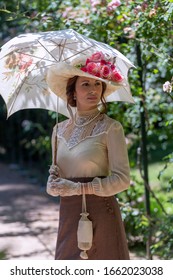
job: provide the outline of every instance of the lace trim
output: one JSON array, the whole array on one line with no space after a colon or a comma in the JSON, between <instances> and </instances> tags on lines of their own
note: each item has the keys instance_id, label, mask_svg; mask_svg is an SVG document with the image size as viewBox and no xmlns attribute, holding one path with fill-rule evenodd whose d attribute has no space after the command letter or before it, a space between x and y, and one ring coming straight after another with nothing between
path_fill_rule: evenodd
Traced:
<instances>
[{"instance_id":1,"label":"lace trim","mask_svg":"<svg viewBox=\"0 0 173 280\"><path fill-rule=\"evenodd\" d=\"M94 137L101 134L106 133L107 133L112 123L112 119L111 119L104 114L100 114L95 121L86 126L80 127L75 126L71 119L63 122L58 125L58 137L64 139L66 144L68 148L72 148L78 144L85 139L90 137Z\"/></svg>"},{"instance_id":2,"label":"lace trim","mask_svg":"<svg viewBox=\"0 0 173 280\"><path fill-rule=\"evenodd\" d=\"M97 117L101 114L98 110L97 113L98 114L94 114L88 117L78 117L77 120L75 115L74 122L75 126L81 127L83 126L87 126L91 123L96 119L99 118Z\"/></svg>"}]
</instances>

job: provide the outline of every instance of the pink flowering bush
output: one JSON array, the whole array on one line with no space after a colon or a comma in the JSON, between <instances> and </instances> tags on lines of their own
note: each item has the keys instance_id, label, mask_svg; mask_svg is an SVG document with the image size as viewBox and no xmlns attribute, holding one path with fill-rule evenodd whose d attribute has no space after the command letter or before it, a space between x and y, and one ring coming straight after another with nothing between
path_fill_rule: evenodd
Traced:
<instances>
[{"instance_id":1,"label":"pink flowering bush","mask_svg":"<svg viewBox=\"0 0 173 280\"><path fill-rule=\"evenodd\" d=\"M94 7L101 4L101 1L99 0L90 0L91 6Z\"/></svg>"},{"instance_id":2,"label":"pink flowering bush","mask_svg":"<svg viewBox=\"0 0 173 280\"><path fill-rule=\"evenodd\" d=\"M107 11L110 12L114 11L117 7L121 5L121 1L117 0L112 0L107 6Z\"/></svg>"},{"instance_id":3,"label":"pink flowering bush","mask_svg":"<svg viewBox=\"0 0 173 280\"><path fill-rule=\"evenodd\" d=\"M116 65L111 63L105 56L102 52L95 52L91 57L87 58L85 65L80 66L80 70L100 78L106 79L113 82L122 82L124 78L120 71L117 69Z\"/></svg>"},{"instance_id":4,"label":"pink flowering bush","mask_svg":"<svg viewBox=\"0 0 173 280\"><path fill-rule=\"evenodd\" d=\"M166 81L163 85L163 91L166 92L171 93L173 88L173 81L169 82L170 81Z\"/></svg>"}]
</instances>

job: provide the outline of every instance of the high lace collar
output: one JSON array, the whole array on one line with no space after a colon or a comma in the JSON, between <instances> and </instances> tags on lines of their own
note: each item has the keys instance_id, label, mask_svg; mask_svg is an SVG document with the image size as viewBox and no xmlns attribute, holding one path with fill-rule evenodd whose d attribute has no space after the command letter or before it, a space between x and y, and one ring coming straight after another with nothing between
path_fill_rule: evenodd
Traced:
<instances>
[{"instance_id":1,"label":"high lace collar","mask_svg":"<svg viewBox=\"0 0 173 280\"><path fill-rule=\"evenodd\" d=\"M76 118L86 118L97 115L99 112L98 108L95 108L91 110L83 111L77 110L76 114Z\"/></svg>"},{"instance_id":2,"label":"high lace collar","mask_svg":"<svg viewBox=\"0 0 173 280\"><path fill-rule=\"evenodd\" d=\"M99 115L100 115L100 110L99 112L98 108L96 108L91 110L85 111L77 111L77 112L74 118L74 123L76 127L83 127L90 124L91 123L95 120L96 120Z\"/></svg>"}]
</instances>

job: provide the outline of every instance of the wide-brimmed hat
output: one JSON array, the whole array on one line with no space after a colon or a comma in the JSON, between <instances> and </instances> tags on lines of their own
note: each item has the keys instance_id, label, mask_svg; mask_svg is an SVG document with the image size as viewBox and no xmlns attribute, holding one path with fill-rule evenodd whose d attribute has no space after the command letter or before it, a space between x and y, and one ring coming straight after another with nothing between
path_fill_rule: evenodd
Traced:
<instances>
[{"instance_id":1,"label":"wide-brimmed hat","mask_svg":"<svg viewBox=\"0 0 173 280\"><path fill-rule=\"evenodd\" d=\"M127 81L121 73L119 69L117 69L115 64L109 61L111 59L106 59L105 55L101 52L96 52L91 57L75 60L69 64L65 62L59 62L51 66L48 70L46 79L49 87L55 94L61 98L66 101L67 99L66 93L66 89L67 83L69 79L75 76L86 77L91 78L102 81L106 84L106 90L104 93L105 98L109 96L113 93L117 93L117 101L125 101L129 102L134 103L134 101L129 91L129 86ZM118 92L118 89L122 88L127 90ZM116 100L116 98L113 99Z\"/></svg>"}]
</instances>

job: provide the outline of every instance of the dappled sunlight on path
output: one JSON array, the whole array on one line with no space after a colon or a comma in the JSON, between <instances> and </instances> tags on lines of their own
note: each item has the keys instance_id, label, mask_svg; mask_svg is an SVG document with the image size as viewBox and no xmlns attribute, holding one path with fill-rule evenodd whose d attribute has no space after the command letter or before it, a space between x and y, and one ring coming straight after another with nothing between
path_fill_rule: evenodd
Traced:
<instances>
[{"instance_id":1,"label":"dappled sunlight on path","mask_svg":"<svg viewBox=\"0 0 173 280\"><path fill-rule=\"evenodd\" d=\"M9 166L0 164L0 218L0 251L5 253L5 259L53 259L58 225L59 205L57 198L54 200L46 194L45 189L43 190L37 185L28 183L26 178L23 178L20 174L18 170L11 170Z\"/></svg>"}]
</instances>

